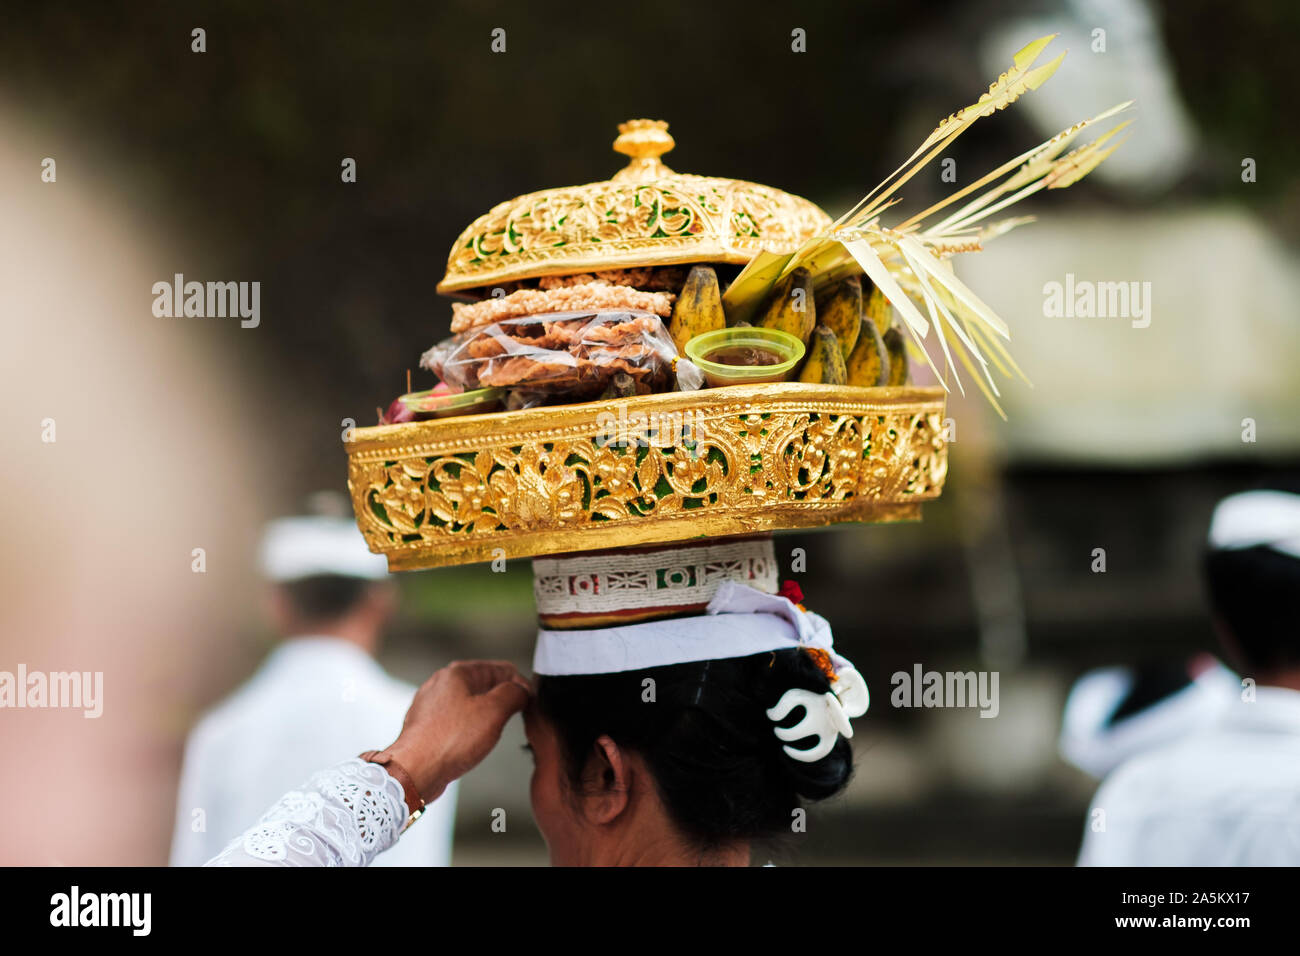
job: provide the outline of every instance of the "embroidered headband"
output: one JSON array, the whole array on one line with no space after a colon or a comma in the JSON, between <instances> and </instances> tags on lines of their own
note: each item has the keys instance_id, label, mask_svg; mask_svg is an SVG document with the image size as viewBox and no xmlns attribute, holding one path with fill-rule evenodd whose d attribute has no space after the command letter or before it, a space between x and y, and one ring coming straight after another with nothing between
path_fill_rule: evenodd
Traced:
<instances>
[{"instance_id":1,"label":"embroidered headband","mask_svg":"<svg viewBox=\"0 0 1300 956\"><path fill-rule=\"evenodd\" d=\"M534 591L540 625L548 629L607 626L632 623L664 616L703 613L723 581L734 580L766 593L776 593L778 570L771 537L726 540L696 545L618 550L533 559Z\"/></svg>"}]
</instances>

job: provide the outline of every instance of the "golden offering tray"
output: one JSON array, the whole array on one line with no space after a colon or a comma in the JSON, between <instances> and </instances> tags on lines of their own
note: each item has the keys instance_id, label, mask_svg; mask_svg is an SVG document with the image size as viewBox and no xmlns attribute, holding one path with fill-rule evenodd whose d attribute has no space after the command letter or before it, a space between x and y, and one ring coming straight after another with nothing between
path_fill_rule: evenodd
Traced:
<instances>
[{"instance_id":1,"label":"golden offering tray","mask_svg":"<svg viewBox=\"0 0 1300 956\"><path fill-rule=\"evenodd\" d=\"M453 305L453 331L490 330L494 317L570 314L569 288L600 302L604 285L618 309L630 298L654 303L681 358L688 343L725 328L760 327L799 338L808 351L793 383L729 386L355 429L348 437L349 483L358 524L372 552L385 554L392 571L510 558L661 544L835 524L918 519L922 503L940 496L948 458L941 424L949 381L960 386L959 365L1004 419L992 373L1025 378L1007 349L1010 327L959 278L952 261L1031 219L988 217L1041 190L1065 189L1090 173L1120 145L1124 121L1083 146L1074 142L1082 130L1115 118L1133 104L1126 101L1082 120L918 212L894 211L903 187L969 128L1037 89L1055 73L1065 54L1038 64L1053 35L1026 44L976 101L945 116L895 171L835 221L811 201L780 189L742 180L677 173L660 159L675 146L664 120L634 119L620 125L613 149L631 160L607 180L533 192L499 204L469 224L453 244L438 292L475 302ZM540 357L487 386L513 388L508 401L524 401L548 368L592 361L504 334L499 348ZM921 360L945 387L911 387L909 367ZM600 379L608 394L628 387ZM671 293L672 307L652 297Z\"/></svg>"},{"instance_id":2,"label":"golden offering tray","mask_svg":"<svg viewBox=\"0 0 1300 956\"><path fill-rule=\"evenodd\" d=\"M867 388L796 383L733 386L354 429L348 442L349 486L358 523L371 551L385 555L393 572L492 560L655 544L855 522L918 520L921 503L939 497L948 468L943 432L944 389L912 386Z\"/></svg>"}]
</instances>

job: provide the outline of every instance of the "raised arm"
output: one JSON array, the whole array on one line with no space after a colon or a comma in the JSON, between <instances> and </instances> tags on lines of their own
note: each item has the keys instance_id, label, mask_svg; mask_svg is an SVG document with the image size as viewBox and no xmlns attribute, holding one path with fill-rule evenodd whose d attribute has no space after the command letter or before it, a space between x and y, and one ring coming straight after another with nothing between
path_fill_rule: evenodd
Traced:
<instances>
[{"instance_id":1,"label":"raised arm","mask_svg":"<svg viewBox=\"0 0 1300 956\"><path fill-rule=\"evenodd\" d=\"M205 865L210 866L368 866L377 855L395 844L409 816L401 785L379 765L353 758L314 774L300 789L288 792L250 828Z\"/></svg>"},{"instance_id":2,"label":"raised arm","mask_svg":"<svg viewBox=\"0 0 1300 956\"><path fill-rule=\"evenodd\" d=\"M406 805L402 784L380 765L353 758L313 775L302 788L285 794L260 820L205 865L212 866L366 866L397 841L413 809ZM408 774L426 803L435 800L450 783L478 764L495 746L507 720L527 704L529 685L507 662L457 662L433 674L417 692L398 738L385 752Z\"/></svg>"}]
</instances>

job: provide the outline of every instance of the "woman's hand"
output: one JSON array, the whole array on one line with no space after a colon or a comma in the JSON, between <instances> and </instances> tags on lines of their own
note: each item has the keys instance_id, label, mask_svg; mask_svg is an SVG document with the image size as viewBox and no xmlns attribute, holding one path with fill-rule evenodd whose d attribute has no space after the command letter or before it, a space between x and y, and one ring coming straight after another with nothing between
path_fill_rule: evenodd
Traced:
<instances>
[{"instance_id":1,"label":"woman's hand","mask_svg":"<svg viewBox=\"0 0 1300 956\"><path fill-rule=\"evenodd\" d=\"M397 740L386 750L411 776L422 797L430 804L446 787L484 759L498 741L507 719L527 706L532 688L512 664L501 661L459 661L435 672L417 691Z\"/></svg>"}]
</instances>

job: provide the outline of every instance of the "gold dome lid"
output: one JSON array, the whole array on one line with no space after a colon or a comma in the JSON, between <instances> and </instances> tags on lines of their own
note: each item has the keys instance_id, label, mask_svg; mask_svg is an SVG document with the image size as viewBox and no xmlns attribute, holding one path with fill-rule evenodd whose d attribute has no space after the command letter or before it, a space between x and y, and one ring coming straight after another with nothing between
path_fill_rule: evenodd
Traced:
<instances>
[{"instance_id":1,"label":"gold dome lid","mask_svg":"<svg viewBox=\"0 0 1300 956\"><path fill-rule=\"evenodd\" d=\"M745 264L762 249L787 254L831 225L831 217L810 201L777 189L745 181L675 173L658 158L675 146L666 122L641 119L621 123L613 148L632 160L608 181L534 192L500 204L473 222L457 239L448 258L447 272L437 291L450 293L519 279L611 269L702 262Z\"/></svg>"}]
</instances>

